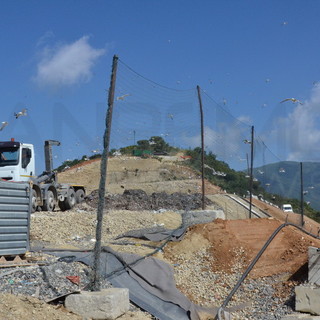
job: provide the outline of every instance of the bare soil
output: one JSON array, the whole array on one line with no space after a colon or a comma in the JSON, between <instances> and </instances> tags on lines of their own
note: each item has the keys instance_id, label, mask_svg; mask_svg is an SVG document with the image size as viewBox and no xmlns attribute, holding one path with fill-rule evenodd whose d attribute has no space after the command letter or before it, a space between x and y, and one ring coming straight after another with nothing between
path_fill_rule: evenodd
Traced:
<instances>
[{"instance_id":1,"label":"bare soil","mask_svg":"<svg viewBox=\"0 0 320 320\"><path fill-rule=\"evenodd\" d=\"M28 296L18 296L10 294L0 294L0 306L1 310L0 319L3 320L15 320L19 319L24 320L30 319L37 320L49 319L62 320L68 319L73 320L81 320L82 317L69 312L62 306L50 305L36 298Z\"/></svg>"},{"instance_id":2,"label":"bare soil","mask_svg":"<svg viewBox=\"0 0 320 320\"><path fill-rule=\"evenodd\" d=\"M108 171L106 192L117 194L122 194L125 189L139 189L143 190L148 194L165 191L169 194L174 192L195 193L201 192L202 183L200 174L183 165L183 160L176 161L180 157L168 160L165 157L156 159L144 159L136 157L122 157L114 157L109 159L107 169ZM88 194L99 188L100 174L100 159L93 159L95 160L86 161L59 174L58 178L60 182L70 183L74 182L85 186ZM211 184L205 180L207 194L214 194L222 192L220 188Z\"/></svg>"},{"instance_id":3,"label":"bare soil","mask_svg":"<svg viewBox=\"0 0 320 320\"><path fill-rule=\"evenodd\" d=\"M222 271L227 273L231 273L235 265L241 260L243 271L256 256L273 233L282 223L275 219L261 219L225 220L217 219L214 222L191 227L184 241L177 243L171 243L166 252L166 257L169 258L169 252L173 256L179 252L187 250L191 248L208 247L213 258L213 263L211 267L213 271ZM295 274L308 260L308 247L313 246L320 247L320 241L309 236L297 229L291 226L287 226L280 231L264 252L252 270L249 276L254 278L270 276L283 273Z\"/></svg>"}]
</instances>

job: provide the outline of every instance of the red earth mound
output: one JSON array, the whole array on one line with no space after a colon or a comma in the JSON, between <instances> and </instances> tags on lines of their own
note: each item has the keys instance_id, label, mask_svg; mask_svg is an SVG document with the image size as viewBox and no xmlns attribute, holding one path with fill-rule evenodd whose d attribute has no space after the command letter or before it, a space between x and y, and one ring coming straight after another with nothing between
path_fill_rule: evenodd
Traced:
<instances>
[{"instance_id":1,"label":"red earth mound","mask_svg":"<svg viewBox=\"0 0 320 320\"><path fill-rule=\"evenodd\" d=\"M261 249L272 234L282 223L275 219L257 219L235 220L223 220L219 219L209 224L193 226L186 236L191 237L195 234L199 234L210 242L211 246L210 250L214 258L213 271L219 271L230 272L237 266L244 271ZM312 237L306 234L302 231L292 226L286 226L279 232L271 242L255 265L249 275L251 278L275 275L287 272L293 274L308 261L308 246L320 247L320 240Z\"/></svg>"}]
</instances>

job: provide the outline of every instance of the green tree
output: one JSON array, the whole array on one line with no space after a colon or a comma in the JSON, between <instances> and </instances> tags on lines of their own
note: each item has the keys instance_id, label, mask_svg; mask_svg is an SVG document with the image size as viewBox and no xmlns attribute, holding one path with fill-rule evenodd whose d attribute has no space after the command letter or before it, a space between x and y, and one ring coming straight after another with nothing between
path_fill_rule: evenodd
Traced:
<instances>
[{"instance_id":1,"label":"green tree","mask_svg":"<svg viewBox=\"0 0 320 320\"><path fill-rule=\"evenodd\" d=\"M165 142L165 141L162 137L158 136L153 136L149 139L150 145L151 145L154 152L168 152L170 148L169 144Z\"/></svg>"},{"instance_id":2,"label":"green tree","mask_svg":"<svg viewBox=\"0 0 320 320\"><path fill-rule=\"evenodd\" d=\"M150 150L151 147L150 146L149 140L139 140L138 142L137 140L138 149L143 150Z\"/></svg>"},{"instance_id":3,"label":"green tree","mask_svg":"<svg viewBox=\"0 0 320 320\"><path fill-rule=\"evenodd\" d=\"M133 145L129 146L121 148L120 149L121 154L124 154L131 155L134 149L136 149L136 145Z\"/></svg>"}]
</instances>

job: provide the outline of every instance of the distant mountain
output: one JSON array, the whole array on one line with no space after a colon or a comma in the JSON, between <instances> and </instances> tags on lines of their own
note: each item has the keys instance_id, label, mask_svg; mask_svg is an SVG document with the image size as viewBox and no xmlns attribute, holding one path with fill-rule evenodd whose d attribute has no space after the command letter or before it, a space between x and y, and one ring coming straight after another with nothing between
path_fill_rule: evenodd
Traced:
<instances>
[{"instance_id":1,"label":"distant mountain","mask_svg":"<svg viewBox=\"0 0 320 320\"><path fill-rule=\"evenodd\" d=\"M301 171L300 162L285 161L275 163L262 166L258 168L254 168L254 177L260 181L262 186L267 192L277 194L289 198L295 198L300 200L301 190ZM303 171L303 179L304 201L309 202L311 207L317 210L320 210L320 163L316 162L304 162L302 167Z\"/></svg>"}]
</instances>

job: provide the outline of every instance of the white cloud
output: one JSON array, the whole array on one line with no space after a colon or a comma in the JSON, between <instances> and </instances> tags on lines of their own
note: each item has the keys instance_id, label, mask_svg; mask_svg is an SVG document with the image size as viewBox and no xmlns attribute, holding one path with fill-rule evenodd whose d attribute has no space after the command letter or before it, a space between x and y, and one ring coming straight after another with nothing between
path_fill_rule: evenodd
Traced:
<instances>
[{"instance_id":1,"label":"white cloud","mask_svg":"<svg viewBox=\"0 0 320 320\"><path fill-rule=\"evenodd\" d=\"M245 150L247 146L243 143L244 137L248 136L250 132L246 126L242 126L230 125L230 123L224 123L219 123L219 128L215 130L206 126L204 128L204 143L206 151L210 151L217 156L220 160L230 160L230 158L237 158L241 156L239 155L245 154ZM199 134L191 137L184 137L184 143L192 148L201 147L201 137L200 132Z\"/></svg>"},{"instance_id":2,"label":"white cloud","mask_svg":"<svg viewBox=\"0 0 320 320\"><path fill-rule=\"evenodd\" d=\"M247 125L251 125L253 121L252 120L250 116L240 116L236 119L243 123Z\"/></svg>"},{"instance_id":3,"label":"white cloud","mask_svg":"<svg viewBox=\"0 0 320 320\"><path fill-rule=\"evenodd\" d=\"M72 43L61 45L54 49L47 47L42 51L41 59L37 67L37 73L34 79L39 85L44 85L56 87L67 86L73 85L82 82L88 82L92 76L92 69L98 58L105 54L105 49L94 49L88 42L89 38L87 35Z\"/></svg>"},{"instance_id":4,"label":"white cloud","mask_svg":"<svg viewBox=\"0 0 320 320\"><path fill-rule=\"evenodd\" d=\"M221 139L219 133L215 131L208 127L204 127L205 146L210 147L211 147L215 140ZM183 139L184 144L190 147L191 148L201 147L201 134L199 131L199 134L192 136L184 136Z\"/></svg>"},{"instance_id":5,"label":"white cloud","mask_svg":"<svg viewBox=\"0 0 320 320\"><path fill-rule=\"evenodd\" d=\"M54 38L54 33L52 31L48 31L40 37L36 44L36 47L40 47L44 46L47 42Z\"/></svg>"},{"instance_id":6,"label":"white cloud","mask_svg":"<svg viewBox=\"0 0 320 320\"><path fill-rule=\"evenodd\" d=\"M309 100L307 100L302 104L294 105L292 112L285 118L281 118L276 121L276 126L272 136L278 138L278 144L281 144L283 148L287 149L288 154L287 159L293 161L320 161L320 86L316 85L313 89Z\"/></svg>"}]
</instances>

